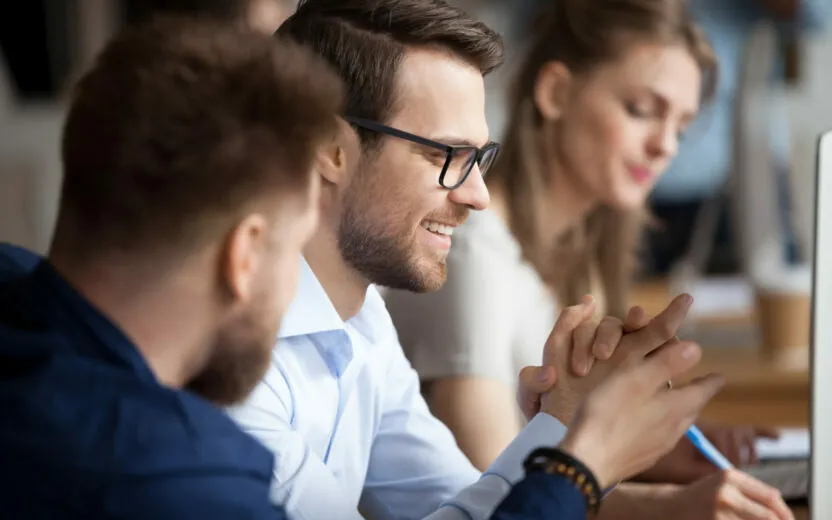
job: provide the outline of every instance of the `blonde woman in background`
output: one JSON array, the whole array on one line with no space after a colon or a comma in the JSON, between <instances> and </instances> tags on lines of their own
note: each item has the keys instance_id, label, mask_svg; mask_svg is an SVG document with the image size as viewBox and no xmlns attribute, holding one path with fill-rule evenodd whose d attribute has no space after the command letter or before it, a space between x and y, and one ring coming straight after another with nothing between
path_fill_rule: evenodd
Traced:
<instances>
[{"instance_id":1,"label":"blonde woman in background","mask_svg":"<svg viewBox=\"0 0 832 520\"><path fill-rule=\"evenodd\" d=\"M514 382L521 367L540 363L540 348L552 328L560 305L572 304L595 287L608 315L625 318L637 244L646 219L645 202L652 188L676 154L682 134L715 90L717 65L714 51L679 0L559 0L540 18L532 33L532 45L519 74L509 107L511 115L500 156L487 177L493 210L472 213L467 223L455 231L448 261L449 276L446 285L435 293L420 295L392 290L386 299L407 355L420 376L433 413L451 428L460 446L478 468L486 468L520 430L523 419L516 406ZM686 484L655 486L624 485L609 498L604 518L685 518L784 518L764 505L776 491L738 472L717 473L684 439L671 454L639 478L643 481ZM699 425L731 459L739 463L744 451L753 452L755 436L775 433L759 429L705 424ZM593 343L594 325L576 333L575 342ZM586 373L592 360L576 361L575 372Z\"/></svg>"}]
</instances>

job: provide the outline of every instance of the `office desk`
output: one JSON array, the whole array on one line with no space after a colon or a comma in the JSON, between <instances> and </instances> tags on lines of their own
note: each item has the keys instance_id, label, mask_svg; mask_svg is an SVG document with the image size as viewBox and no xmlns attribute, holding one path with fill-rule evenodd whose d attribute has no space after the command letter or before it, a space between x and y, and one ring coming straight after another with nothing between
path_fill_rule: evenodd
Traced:
<instances>
[{"instance_id":1,"label":"office desk","mask_svg":"<svg viewBox=\"0 0 832 520\"><path fill-rule=\"evenodd\" d=\"M736 345L702 344L704 352L702 362L695 370L694 376L714 372L724 374L726 381L725 386L703 410L701 418L732 424L748 424L805 427L809 426L810 386L808 360L808 350L801 361L791 367L764 360L756 344ZM640 305L652 316L660 312L670 300L671 295L665 282L657 281L638 285L633 292L632 303ZM733 325L749 327L755 320L753 310L742 314L700 321L701 327L729 327ZM793 509L796 520L810 520L808 510L803 507Z\"/></svg>"}]
</instances>

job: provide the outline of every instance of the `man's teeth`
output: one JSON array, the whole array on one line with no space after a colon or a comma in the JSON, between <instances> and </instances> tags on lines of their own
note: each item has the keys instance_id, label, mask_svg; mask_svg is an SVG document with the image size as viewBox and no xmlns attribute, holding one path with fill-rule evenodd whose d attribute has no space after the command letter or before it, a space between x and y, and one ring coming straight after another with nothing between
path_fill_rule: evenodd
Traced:
<instances>
[{"instance_id":1,"label":"man's teeth","mask_svg":"<svg viewBox=\"0 0 832 520\"><path fill-rule=\"evenodd\" d=\"M432 232L448 236L452 236L454 228L453 227L430 221L424 221L420 223L422 227Z\"/></svg>"}]
</instances>

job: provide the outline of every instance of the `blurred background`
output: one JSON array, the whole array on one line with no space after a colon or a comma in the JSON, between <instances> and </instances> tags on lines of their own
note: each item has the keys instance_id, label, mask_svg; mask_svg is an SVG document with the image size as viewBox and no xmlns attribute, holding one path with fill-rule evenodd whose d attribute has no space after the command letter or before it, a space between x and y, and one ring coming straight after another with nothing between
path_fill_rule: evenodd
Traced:
<instances>
[{"instance_id":1,"label":"blurred background","mask_svg":"<svg viewBox=\"0 0 832 520\"><path fill-rule=\"evenodd\" d=\"M832 126L832 98L827 87L832 84L832 34L829 29L830 0L815 1L812 12L801 12L800 1L752 0L691 0L690 7L714 44L720 61L720 84L716 101L707 107L686 138L680 154L655 191L651 204L657 225L644 237L641 275L632 299L653 312L663 307L672 293L689 290L697 301L687 333L710 348L703 371L715 366L729 375L729 385L706 414L725 420L801 426L808 423L808 348L816 150L818 133ZM50 241L61 179L58 147L69 87L112 33L125 25L138 22L159 10L183 10L218 16L235 15L271 33L294 8L293 0L158 0L28 0L24 2L5 2L0 9L0 238L45 253ZM504 99L524 49L526 30L545 0L455 0L504 35L507 46L506 66L487 78L487 115L493 138L499 142L505 122ZM764 11L760 5L785 7Z\"/></svg>"}]
</instances>

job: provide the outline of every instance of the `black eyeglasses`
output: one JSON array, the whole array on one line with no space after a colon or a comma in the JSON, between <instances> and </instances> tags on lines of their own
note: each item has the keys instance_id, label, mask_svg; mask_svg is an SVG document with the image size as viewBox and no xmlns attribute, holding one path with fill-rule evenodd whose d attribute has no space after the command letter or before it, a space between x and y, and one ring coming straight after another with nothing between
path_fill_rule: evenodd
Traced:
<instances>
[{"instance_id":1,"label":"black eyeglasses","mask_svg":"<svg viewBox=\"0 0 832 520\"><path fill-rule=\"evenodd\" d=\"M470 145L457 145L447 144L432 140L379 123L361 118L347 116L343 119L356 126L374 132L391 136L439 150L444 151L446 155L439 178L439 182L442 187L451 190L458 188L464 183L476 164L484 177L499 153L499 144L491 141L481 148Z\"/></svg>"}]
</instances>

